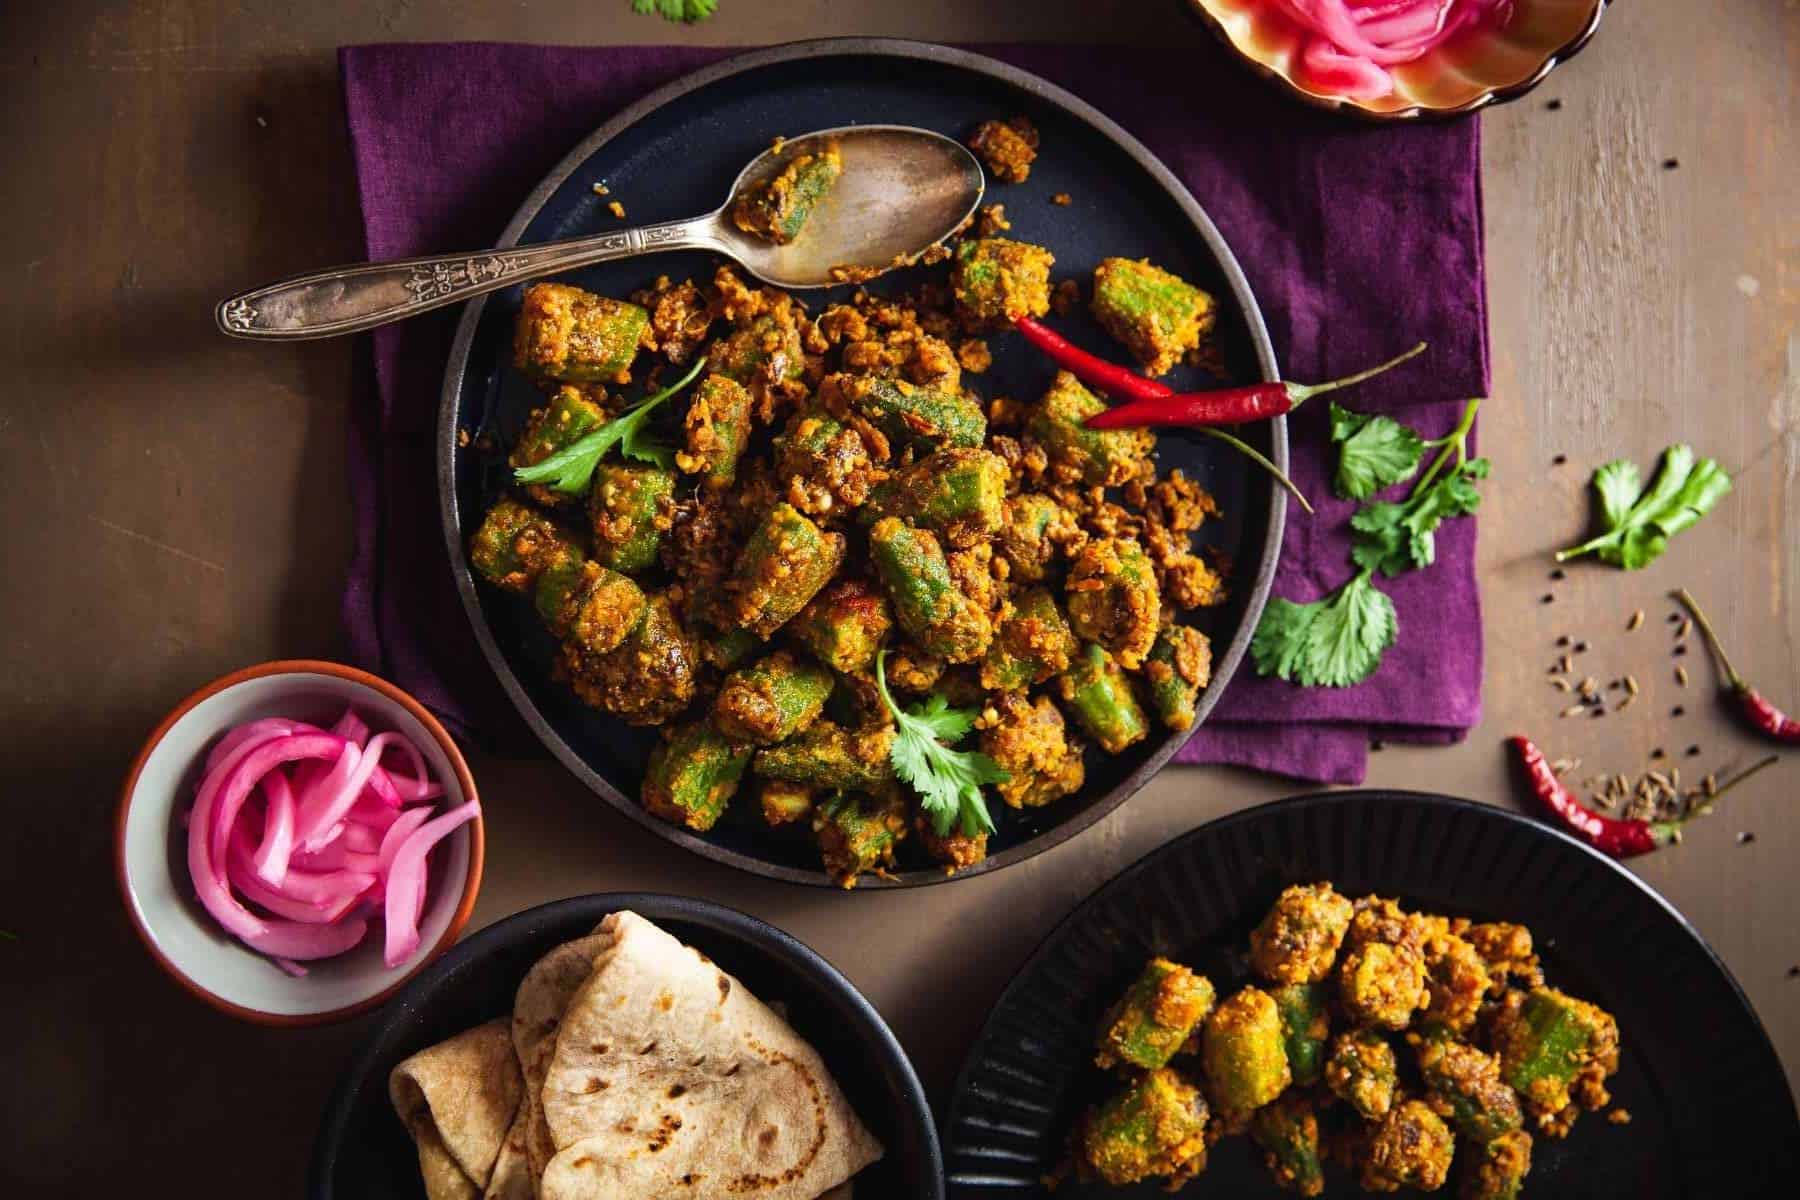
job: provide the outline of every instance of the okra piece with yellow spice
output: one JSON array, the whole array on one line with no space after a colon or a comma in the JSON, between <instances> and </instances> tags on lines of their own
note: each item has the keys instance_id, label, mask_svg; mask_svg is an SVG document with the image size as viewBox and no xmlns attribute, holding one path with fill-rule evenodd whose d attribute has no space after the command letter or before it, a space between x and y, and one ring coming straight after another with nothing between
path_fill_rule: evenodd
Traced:
<instances>
[{"instance_id":1,"label":"okra piece with yellow spice","mask_svg":"<svg viewBox=\"0 0 1800 1200\"><path fill-rule=\"evenodd\" d=\"M1290 1092L1254 1112L1249 1125L1249 1135L1265 1153L1265 1164L1279 1187L1305 1197L1320 1196L1324 1189L1320 1127L1314 1103L1309 1096Z\"/></svg>"},{"instance_id":2,"label":"okra piece with yellow spice","mask_svg":"<svg viewBox=\"0 0 1800 1200\"><path fill-rule=\"evenodd\" d=\"M805 369L804 351L798 331L792 319L785 320L775 312L764 312L747 319L730 333L713 342L707 360L708 369L752 390L755 395L769 384L800 379Z\"/></svg>"},{"instance_id":3,"label":"okra piece with yellow spice","mask_svg":"<svg viewBox=\"0 0 1800 1200\"><path fill-rule=\"evenodd\" d=\"M1322 1074L1329 1032L1328 989L1324 984L1297 983L1277 986L1270 989L1281 1019L1284 1046L1294 1084L1304 1086L1318 1082Z\"/></svg>"},{"instance_id":4,"label":"okra piece with yellow spice","mask_svg":"<svg viewBox=\"0 0 1800 1200\"><path fill-rule=\"evenodd\" d=\"M791 505L784 502L774 505L754 529L727 584L727 604L737 626L766 638L797 615L836 573L845 556L846 540L841 533L824 531Z\"/></svg>"},{"instance_id":5,"label":"okra piece with yellow spice","mask_svg":"<svg viewBox=\"0 0 1800 1200\"><path fill-rule=\"evenodd\" d=\"M981 448L987 433L986 418L979 403L963 393L912 384L904 379L841 373L827 377L821 385L820 396L835 416L858 416L876 430L895 448L911 446L923 452L942 447Z\"/></svg>"},{"instance_id":6,"label":"okra piece with yellow spice","mask_svg":"<svg viewBox=\"0 0 1800 1200\"><path fill-rule=\"evenodd\" d=\"M980 684L987 691L1010 692L1045 682L1068 670L1080 645L1048 588L1031 588L1007 603L981 667Z\"/></svg>"},{"instance_id":7,"label":"okra piece with yellow spice","mask_svg":"<svg viewBox=\"0 0 1800 1200\"><path fill-rule=\"evenodd\" d=\"M1182 357L1198 348L1201 338L1212 329L1216 314L1211 295L1149 262L1115 257L1104 259L1095 270L1091 310L1102 327L1127 346L1146 374L1157 376L1167 373Z\"/></svg>"},{"instance_id":8,"label":"okra piece with yellow spice","mask_svg":"<svg viewBox=\"0 0 1800 1200\"><path fill-rule=\"evenodd\" d=\"M1162 957L1153 958L1102 1020L1095 1063L1103 1068L1118 1065L1131 1068L1148 1069L1165 1066L1189 1041L1212 1008L1215 994L1211 982L1183 965Z\"/></svg>"},{"instance_id":9,"label":"okra piece with yellow spice","mask_svg":"<svg viewBox=\"0 0 1800 1200\"><path fill-rule=\"evenodd\" d=\"M515 329L515 364L521 372L541 381L572 383L625 383L630 381L629 369L639 349L650 346L648 311L634 304L597 295L567 284L536 283L526 289Z\"/></svg>"},{"instance_id":10,"label":"okra piece with yellow spice","mask_svg":"<svg viewBox=\"0 0 1800 1200\"><path fill-rule=\"evenodd\" d=\"M1564 1136L1580 1111L1602 1108L1610 1099L1604 1083L1619 1067L1619 1035L1614 1017L1594 1005L1549 987L1539 987L1528 993L1510 992L1503 1000L1493 1022L1493 1042L1500 1059L1501 1078L1516 1091L1539 1129L1553 1137Z\"/></svg>"},{"instance_id":11,"label":"okra piece with yellow spice","mask_svg":"<svg viewBox=\"0 0 1800 1200\"><path fill-rule=\"evenodd\" d=\"M907 834L906 804L896 785L887 785L874 794L842 792L821 804L815 813L813 826L826 870L841 887L852 888L861 872L882 871L893 865L896 844Z\"/></svg>"},{"instance_id":12,"label":"okra piece with yellow spice","mask_svg":"<svg viewBox=\"0 0 1800 1200\"><path fill-rule=\"evenodd\" d=\"M1250 966L1260 977L1275 983L1320 982L1328 978L1350 925L1354 911L1351 902L1325 883L1314 885L1296 885L1286 888L1250 936Z\"/></svg>"},{"instance_id":13,"label":"okra piece with yellow spice","mask_svg":"<svg viewBox=\"0 0 1800 1200\"><path fill-rule=\"evenodd\" d=\"M950 663L974 662L984 654L994 633L989 616L958 587L952 576L943 550L934 535L890 516L877 521L868 534L869 553L893 607L898 624L920 647Z\"/></svg>"},{"instance_id":14,"label":"okra piece with yellow spice","mask_svg":"<svg viewBox=\"0 0 1800 1200\"><path fill-rule=\"evenodd\" d=\"M683 421L685 445L675 456L675 464L686 474L701 476L706 487L716 490L728 489L736 482L738 464L748 444L752 426L752 396L740 383L724 375L710 373L695 388Z\"/></svg>"},{"instance_id":15,"label":"okra piece with yellow spice","mask_svg":"<svg viewBox=\"0 0 1800 1200\"><path fill-rule=\"evenodd\" d=\"M591 706L612 714L632 725L660 725L683 711L695 696L699 649L695 641L682 624L666 592L650 595L640 618L623 641L601 654L579 639L580 625L563 642L556 666L578 697Z\"/></svg>"},{"instance_id":16,"label":"okra piece with yellow spice","mask_svg":"<svg viewBox=\"0 0 1800 1200\"><path fill-rule=\"evenodd\" d=\"M772 828L799 822L811 817L819 794L817 789L790 781L763 777L757 781L757 792L763 819Z\"/></svg>"},{"instance_id":17,"label":"okra piece with yellow spice","mask_svg":"<svg viewBox=\"0 0 1800 1200\"><path fill-rule=\"evenodd\" d=\"M1028 699L1024 692L1010 692L995 699L991 718L984 714L980 743L982 749L1009 777L994 785L1002 801L1013 808L1036 808L1077 792L1086 778L1082 744L1068 737L1062 713L1046 695Z\"/></svg>"},{"instance_id":18,"label":"okra piece with yellow spice","mask_svg":"<svg viewBox=\"0 0 1800 1200\"><path fill-rule=\"evenodd\" d=\"M741 192L734 202L731 213L733 222L739 229L777 245L786 245L798 238L815 210L842 175L841 149L837 141L828 139L801 154L794 155L770 178Z\"/></svg>"},{"instance_id":19,"label":"okra piece with yellow spice","mask_svg":"<svg viewBox=\"0 0 1800 1200\"><path fill-rule=\"evenodd\" d=\"M1280 1014L1273 997L1251 985L1220 1002L1206 1019L1200 1042L1207 1094L1223 1115L1245 1115L1278 1097L1292 1082L1284 1041Z\"/></svg>"},{"instance_id":20,"label":"okra piece with yellow spice","mask_svg":"<svg viewBox=\"0 0 1800 1200\"><path fill-rule=\"evenodd\" d=\"M837 672L861 676L872 670L876 656L894 625L887 598L877 586L861 578L839 578L817 595L788 627L788 633L821 663Z\"/></svg>"},{"instance_id":21,"label":"okra piece with yellow spice","mask_svg":"<svg viewBox=\"0 0 1800 1200\"><path fill-rule=\"evenodd\" d=\"M1522 1127L1523 1119L1518 1094L1502 1079L1499 1060L1475 1046L1448 1036L1427 1035L1420 1039L1417 1055L1420 1077L1427 1089L1425 1102L1467 1139L1484 1142Z\"/></svg>"},{"instance_id":22,"label":"okra piece with yellow spice","mask_svg":"<svg viewBox=\"0 0 1800 1200\"><path fill-rule=\"evenodd\" d=\"M1050 309L1049 271L1055 260L1049 249L1000 237L966 239L957 248L951 276L957 314L965 330L972 333L996 332L1010 328L1020 317L1043 317Z\"/></svg>"},{"instance_id":23,"label":"okra piece with yellow spice","mask_svg":"<svg viewBox=\"0 0 1800 1200\"><path fill-rule=\"evenodd\" d=\"M1142 1074L1083 1118L1078 1134L1078 1170L1117 1187L1152 1179L1166 1180L1171 1189L1204 1170L1207 1145L1205 1131L1209 1115L1207 1101L1196 1086L1176 1070L1164 1066Z\"/></svg>"},{"instance_id":24,"label":"okra piece with yellow spice","mask_svg":"<svg viewBox=\"0 0 1800 1200\"><path fill-rule=\"evenodd\" d=\"M1427 1004L1426 969L1422 955L1410 945L1368 941L1345 952L1339 965L1339 1001L1352 1021L1395 1030L1405 1029L1411 1022L1415 1013Z\"/></svg>"},{"instance_id":25,"label":"okra piece with yellow spice","mask_svg":"<svg viewBox=\"0 0 1800 1200\"><path fill-rule=\"evenodd\" d=\"M565 564L575 545L574 537L543 512L510 497L503 497L490 509L470 541L470 563L475 572L494 586L513 592L530 592L545 569Z\"/></svg>"},{"instance_id":26,"label":"okra piece with yellow spice","mask_svg":"<svg viewBox=\"0 0 1800 1200\"><path fill-rule=\"evenodd\" d=\"M628 577L594 562L574 560L571 564L555 566L540 576L535 601L538 613L551 633L590 656L602 655L619 646L637 629L646 612L648 600L641 588Z\"/></svg>"},{"instance_id":27,"label":"okra piece with yellow spice","mask_svg":"<svg viewBox=\"0 0 1800 1200\"><path fill-rule=\"evenodd\" d=\"M816 517L832 515L835 511L855 509L865 502L877 473L862 435L823 407L797 408L775 442L775 472L780 493L803 512Z\"/></svg>"},{"instance_id":28,"label":"okra piece with yellow spice","mask_svg":"<svg viewBox=\"0 0 1800 1200\"><path fill-rule=\"evenodd\" d=\"M656 466L640 463L604 462L595 470L589 494L589 514L595 559L603 565L627 575L639 574L657 562L658 554L672 521L675 474Z\"/></svg>"},{"instance_id":29,"label":"okra piece with yellow spice","mask_svg":"<svg viewBox=\"0 0 1800 1200\"><path fill-rule=\"evenodd\" d=\"M965 549L990 540L1002 525L1008 473L1006 463L997 455L982 449L949 447L927 455L875 487L858 515L867 525L884 516L896 517L933 532L951 549Z\"/></svg>"},{"instance_id":30,"label":"okra piece with yellow spice","mask_svg":"<svg viewBox=\"0 0 1800 1200\"><path fill-rule=\"evenodd\" d=\"M1392 1046L1375 1030L1360 1029L1348 1031L1337 1036L1332 1043L1330 1056L1324 1068L1324 1080L1330 1092L1367 1120L1378 1120L1390 1112L1398 1092L1398 1061Z\"/></svg>"},{"instance_id":31,"label":"okra piece with yellow spice","mask_svg":"<svg viewBox=\"0 0 1800 1200\"><path fill-rule=\"evenodd\" d=\"M1480 1145L1465 1144L1457 1158L1459 1180L1458 1200L1517 1200L1523 1193L1525 1179L1531 1168L1532 1139L1530 1134L1520 1130L1501 1135Z\"/></svg>"},{"instance_id":32,"label":"okra piece with yellow spice","mask_svg":"<svg viewBox=\"0 0 1800 1200\"><path fill-rule=\"evenodd\" d=\"M713 827L736 791L753 752L749 744L729 738L703 720L672 727L652 751L641 791L644 809L661 818L701 833Z\"/></svg>"},{"instance_id":33,"label":"okra piece with yellow spice","mask_svg":"<svg viewBox=\"0 0 1800 1200\"><path fill-rule=\"evenodd\" d=\"M1060 696L1081 728L1108 753L1117 754L1148 735L1148 721L1132 690L1131 681L1115 659L1101 646L1086 642L1081 646L1071 667L1057 679Z\"/></svg>"},{"instance_id":34,"label":"okra piece with yellow spice","mask_svg":"<svg viewBox=\"0 0 1800 1200\"><path fill-rule=\"evenodd\" d=\"M1435 1191L1443 1185L1448 1176L1455 1149L1454 1136L1441 1119L1422 1101L1407 1099L1395 1105L1382 1120L1368 1141L1359 1179L1363 1190L1389 1192L1408 1187L1423 1191Z\"/></svg>"},{"instance_id":35,"label":"okra piece with yellow spice","mask_svg":"<svg viewBox=\"0 0 1800 1200\"><path fill-rule=\"evenodd\" d=\"M714 701L712 713L713 725L723 734L734 739L766 746L782 742L809 726L818 718L835 681L828 670L800 659L786 650L780 650L732 672L724 681Z\"/></svg>"},{"instance_id":36,"label":"okra piece with yellow spice","mask_svg":"<svg viewBox=\"0 0 1800 1200\"><path fill-rule=\"evenodd\" d=\"M1198 630L1188 626L1168 625L1159 631L1143 669L1151 710L1164 726L1176 732L1187 730L1195 721L1198 695L1211 681L1211 642Z\"/></svg>"},{"instance_id":37,"label":"okra piece with yellow spice","mask_svg":"<svg viewBox=\"0 0 1800 1200\"><path fill-rule=\"evenodd\" d=\"M1034 492L1022 492L1006 499L1001 526L996 539L996 548L1009 565L1011 578L1023 583L1039 583L1046 578L1062 547L1078 539L1080 530L1073 516L1050 496Z\"/></svg>"},{"instance_id":38,"label":"okra piece with yellow spice","mask_svg":"<svg viewBox=\"0 0 1800 1200\"><path fill-rule=\"evenodd\" d=\"M1050 476L1057 481L1094 487L1123 485L1150 469L1155 437L1144 429L1096 430L1087 428L1084 421L1107 408L1107 404L1067 371L1058 371L1045 395L1026 414L1025 433L1042 448L1048 459Z\"/></svg>"},{"instance_id":39,"label":"okra piece with yellow spice","mask_svg":"<svg viewBox=\"0 0 1800 1200\"><path fill-rule=\"evenodd\" d=\"M1070 619L1075 632L1085 639L1107 648L1127 670L1137 670L1155 645L1161 613L1161 602L1154 570L1147 554L1135 540L1124 538L1103 538L1090 541L1074 559L1066 585Z\"/></svg>"},{"instance_id":40,"label":"okra piece with yellow spice","mask_svg":"<svg viewBox=\"0 0 1800 1200\"><path fill-rule=\"evenodd\" d=\"M557 389L544 407L534 410L508 459L508 464L516 469L532 466L567 448L607 422L606 412L589 389L564 384ZM577 496L545 484L529 484L523 490L539 505L555 508L572 504Z\"/></svg>"},{"instance_id":41,"label":"okra piece with yellow spice","mask_svg":"<svg viewBox=\"0 0 1800 1200\"><path fill-rule=\"evenodd\" d=\"M783 742L757 751L752 767L756 774L821 789L868 792L880 789L894 779L890 753L895 733L890 725L850 729L823 718Z\"/></svg>"}]
</instances>

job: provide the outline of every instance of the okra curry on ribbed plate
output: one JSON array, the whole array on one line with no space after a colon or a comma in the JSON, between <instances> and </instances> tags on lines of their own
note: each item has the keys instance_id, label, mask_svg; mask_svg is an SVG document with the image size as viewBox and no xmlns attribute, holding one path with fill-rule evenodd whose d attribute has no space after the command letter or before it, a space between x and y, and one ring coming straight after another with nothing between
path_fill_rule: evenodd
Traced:
<instances>
[{"instance_id":1,"label":"okra curry on ribbed plate","mask_svg":"<svg viewBox=\"0 0 1800 1200\"><path fill-rule=\"evenodd\" d=\"M1158 467L1151 433L1084 428L1107 401L1049 365L1026 394L992 394L981 379L1015 319L1084 308L1140 367L1159 374L1205 356L1216 307L1209 293L1149 261L1108 257L1086 278L1056 278L1055 248L1012 237L1004 209L991 205L976 224L876 291L841 289L819 304L746 282L723 265L698 278L656 277L629 295L600 295L560 282L528 287L514 325L512 364L543 396L505 452L508 485L468 534L468 560L477 578L531 606L556 646L550 674L584 704L625 724L658 729L638 798L649 814L699 833L723 819L759 824L769 838L811 840L821 869L846 888L862 876L933 863L952 873L983 861L990 834L1008 813L1056 805L1083 788L1089 762L1189 728L1211 673L1212 646L1196 621L1228 595L1222 564L1201 552L1194 535L1220 508L1197 480ZM779 241L805 236L806 212L829 199L838 163L828 149L791 161L762 194L741 198L732 215L745 230Z\"/></svg>"}]
</instances>

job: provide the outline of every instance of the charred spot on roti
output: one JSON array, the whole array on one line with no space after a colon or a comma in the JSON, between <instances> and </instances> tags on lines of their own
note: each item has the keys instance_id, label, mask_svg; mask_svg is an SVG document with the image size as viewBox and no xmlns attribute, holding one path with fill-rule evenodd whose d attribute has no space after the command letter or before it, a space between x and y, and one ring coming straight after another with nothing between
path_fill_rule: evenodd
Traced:
<instances>
[{"instance_id":1,"label":"charred spot on roti","mask_svg":"<svg viewBox=\"0 0 1800 1200\"><path fill-rule=\"evenodd\" d=\"M657 1040L653 1040L637 1052L640 1056L652 1054L657 1048L658 1044Z\"/></svg>"},{"instance_id":2,"label":"charred spot on roti","mask_svg":"<svg viewBox=\"0 0 1800 1200\"><path fill-rule=\"evenodd\" d=\"M665 1013L671 1011L674 1003L674 998L672 994L666 990L659 994L656 1003L659 1010Z\"/></svg>"},{"instance_id":3,"label":"charred spot on roti","mask_svg":"<svg viewBox=\"0 0 1800 1200\"><path fill-rule=\"evenodd\" d=\"M658 1126L650 1135L647 1149L652 1153L658 1152L669 1144L674 1134L682 1128L682 1120L673 1114L665 1114L660 1118Z\"/></svg>"},{"instance_id":4,"label":"charred spot on roti","mask_svg":"<svg viewBox=\"0 0 1800 1200\"><path fill-rule=\"evenodd\" d=\"M687 1093L689 1089L685 1084L677 1083L671 1086L668 1090L667 1095L669 1099L676 1099Z\"/></svg>"},{"instance_id":5,"label":"charred spot on roti","mask_svg":"<svg viewBox=\"0 0 1800 1200\"><path fill-rule=\"evenodd\" d=\"M703 1174L689 1173L683 1175L679 1182L683 1186L692 1186L705 1176Z\"/></svg>"},{"instance_id":6,"label":"charred spot on roti","mask_svg":"<svg viewBox=\"0 0 1800 1200\"><path fill-rule=\"evenodd\" d=\"M730 994L732 986L731 981L727 976L722 973L717 978L717 984L720 994L719 1004L723 1004Z\"/></svg>"},{"instance_id":7,"label":"charred spot on roti","mask_svg":"<svg viewBox=\"0 0 1800 1200\"><path fill-rule=\"evenodd\" d=\"M591 1157L583 1155L573 1160L572 1165L576 1169L592 1167L596 1165L594 1160Z\"/></svg>"},{"instance_id":8,"label":"charred spot on roti","mask_svg":"<svg viewBox=\"0 0 1800 1200\"><path fill-rule=\"evenodd\" d=\"M741 1069L741 1063L733 1063L730 1067L723 1072L724 1077L732 1077L738 1074Z\"/></svg>"},{"instance_id":9,"label":"charred spot on roti","mask_svg":"<svg viewBox=\"0 0 1800 1200\"><path fill-rule=\"evenodd\" d=\"M792 1068L810 1092L814 1114L814 1129L811 1143L795 1163L776 1175L748 1173L727 1181L726 1190L735 1194L763 1190L804 1178L822 1149L828 1135L825 1098L818 1082L807 1067L781 1051L770 1050L762 1046L753 1038L746 1038L752 1047L764 1055L772 1066ZM758 1140L766 1147L771 1146L780 1132L771 1125L758 1133Z\"/></svg>"},{"instance_id":10,"label":"charred spot on roti","mask_svg":"<svg viewBox=\"0 0 1800 1200\"><path fill-rule=\"evenodd\" d=\"M776 1126L767 1126L758 1133L758 1140L765 1147L771 1147L780 1134Z\"/></svg>"},{"instance_id":11,"label":"charred spot on roti","mask_svg":"<svg viewBox=\"0 0 1800 1200\"><path fill-rule=\"evenodd\" d=\"M609 1081L596 1076L588 1079L584 1089L584 1094L593 1094L607 1089L610 1085Z\"/></svg>"}]
</instances>

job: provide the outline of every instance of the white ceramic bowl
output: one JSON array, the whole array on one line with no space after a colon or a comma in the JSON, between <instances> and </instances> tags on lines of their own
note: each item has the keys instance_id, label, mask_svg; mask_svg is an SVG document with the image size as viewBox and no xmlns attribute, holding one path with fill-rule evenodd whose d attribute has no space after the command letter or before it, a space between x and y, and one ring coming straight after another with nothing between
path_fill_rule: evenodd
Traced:
<instances>
[{"instance_id":1,"label":"white ceramic bowl","mask_svg":"<svg viewBox=\"0 0 1800 1200\"><path fill-rule=\"evenodd\" d=\"M420 923L421 949L411 962L392 970L384 967L378 924L360 946L336 958L307 964L307 976L290 976L225 932L200 905L188 877L181 815L191 803L203 758L214 740L231 725L264 717L287 716L329 726L349 705L378 730L397 730L417 743L431 772L445 787L444 808L476 798L476 789L463 756L439 722L413 698L390 683L354 668L318 660L268 662L218 679L183 700L147 739L124 783L115 836L116 869L128 912L152 956L183 986L218 1009L243 1019L275 1026L316 1024L346 1018L379 1004L454 942L469 919L480 886L485 842L482 818L463 825L434 849L430 861L430 882Z\"/></svg>"}]
</instances>

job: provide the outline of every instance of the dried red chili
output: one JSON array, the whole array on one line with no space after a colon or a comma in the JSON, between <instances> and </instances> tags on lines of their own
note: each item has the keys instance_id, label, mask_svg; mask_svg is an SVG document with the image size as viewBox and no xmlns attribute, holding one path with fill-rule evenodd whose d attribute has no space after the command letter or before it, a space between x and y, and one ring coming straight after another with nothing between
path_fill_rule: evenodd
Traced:
<instances>
[{"instance_id":1,"label":"dried red chili","mask_svg":"<svg viewBox=\"0 0 1800 1200\"><path fill-rule=\"evenodd\" d=\"M1086 383L1113 396L1138 400L1170 395L1174 390L1167 385L1107 361L1079 348L1041 322L1031 317L1021 317L1016 322L1017 330L1055 362Z\"/></svg>"},{"instance_id":2,"label":"dried red chili","mask_svg":"<svg viewBox=\"0 0 1800 1200\"><path fill-rule=\"evenodd\" d=\"M1587 844L1613 857L1624 858L1648 853L1679 840L1682 825L1705 810L1699 808L1680 818L1662 821L1607 817L1584 806L1558 777L1539 748L1527 738L1516 736L1509 739L1527 776L1535 799L1546 809L1560 827ZM1745 770L1707 797L1708 807L1721 794L1779 759L1772 755Z\"/></svg>"},{"instance_id":3,"label":"dried red chili","mask_svg":"<svg viewBox=\"0 0 1800 1200\"><path fill-rule=\"evenodd\" d=\"M1740 712L1751 725L1771 738L1786 744L1800 744L1800 721L1788 715L1753 688L1738 674L1725 652L1719 639L1702 609L1686 589L1678 589L1672 594L1692 615L1726 676L1727 688Z\"/></svg>"}]
</instances>

